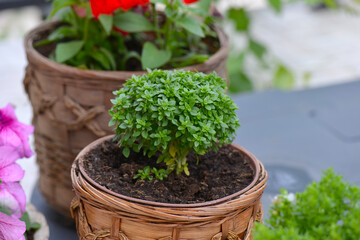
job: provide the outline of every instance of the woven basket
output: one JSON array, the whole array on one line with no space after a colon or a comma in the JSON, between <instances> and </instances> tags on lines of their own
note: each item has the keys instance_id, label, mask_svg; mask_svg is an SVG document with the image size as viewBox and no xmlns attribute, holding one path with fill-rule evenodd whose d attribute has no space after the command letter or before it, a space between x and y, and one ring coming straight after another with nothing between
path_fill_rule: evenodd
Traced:
<instances>
[{"instance_id":1,"label":"woven basket","mask_svg":"<svg viewBox=\"0 0 360 240\"><path fill-rule=\"evenodd\" d=\"M267 173L262 164L250 153L238 145L231 145L241 153L245 160L249 162L255 171L255 177L252 183L244 189L227 197L212 201L196 204L170 204L154 202L134 198L115 193L101 186L90 178L86 173L83 167L83 158L86 153L100 144L104 141L110 140L113 136L109 136L97 140L81 151L72 165L71 174L73 186L76 194L71 206L72 214L76 221L78 234L81 240L100 240L104 239L123 240L221 240L251 240L251 231L254 221L262 221L262 207L260 199L266 186L267 180Z\"/></svg>"},{"instance_id":2,"label":"woven basket","mask_svg":"<svg viewBox=\"0 0 360 240\"><path fill-rule=\"evenodd\" d=\"M82 70L51 61L46 57L54 47L45 46L38 49L33 48L34 42L45 38L59 24L54 22L45 24L28 33L25 39L25 47L28 60L24 82L25 89L29 96L33 109L33 124L35 128L35 144L38 164L40 168L40 176L39 183L41 192L49 204L63 215L70 217L69 207L73 196L70 175L71 164L81 149L91 142L100 137L110 134L112 130L107 126L110 118L106 111L111 107L110 99L114 97L112 92L122 87L122 84L134 74L139 75L146 72L114 71L100 71ZM226 35L219 28L219 38L222 48L204 63L184 68L184 69L209 73L215 71L222 77L226 77L225 63L229 50L229 44Z\"/></svg>"}]
</instances>

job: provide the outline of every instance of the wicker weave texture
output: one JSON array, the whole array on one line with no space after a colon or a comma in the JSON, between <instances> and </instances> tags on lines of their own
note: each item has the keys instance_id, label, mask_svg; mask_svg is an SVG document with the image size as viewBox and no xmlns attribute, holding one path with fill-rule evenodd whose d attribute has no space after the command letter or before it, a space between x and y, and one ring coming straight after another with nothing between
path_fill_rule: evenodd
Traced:
<instances>
[{"instance_id":1,"label":"wicker weave texture","mask_svg":"<svg viewBox=\"0 0 360 240\"><path fill-rule=\"evenodd\" d=\"M72 165L71 175L76 197L72 200L71 210L77 224L78 235L81 240L99 240L103 239L140 240L251 240L251 231L254 221L262 221L262 207L260 199L266 186L268 175L262 164L256 159L259 169L259 174L252 187L238 196L208 205L187 207L183 205L169 204L156 205L155 203L121 197L121 195L108 191L98 185L93 183L80 167L83 150Z\"/></svg>"},{"instance_id":2,"label":"wicker weave texture","mask_svg":"<svg viewBox=\"0 0 360 240\"><path fill-rule=\"evenodd\" d=\"M33 46L34 42L44 38L59 24L54 22L45 24L31 31L25 38L25 47L28 60L24 82L25 89L29 96L33 109L33 124L35 128L35 145L37 157L37 162L40 168L40 190L49 204L63 215L70 217L69 208L73 194L71 186L70 171L72 162L81 149L97 138L110 134L112 130L107 126L110 118L106 111L111 107L110 99L114 97L112 92L122 87L123 83L134 74L139 75L145 72L100 71L81 70L54 62L45 57L52 49L48 47L41 47L36 50ZM229 50L228 39L222 31L218 29L221 46L220 50L209 59L205 63L185 68L187 70L195 70L207 73L216 71L221 77L226 77L225 63Z\"/></svg>"}]
</instances>

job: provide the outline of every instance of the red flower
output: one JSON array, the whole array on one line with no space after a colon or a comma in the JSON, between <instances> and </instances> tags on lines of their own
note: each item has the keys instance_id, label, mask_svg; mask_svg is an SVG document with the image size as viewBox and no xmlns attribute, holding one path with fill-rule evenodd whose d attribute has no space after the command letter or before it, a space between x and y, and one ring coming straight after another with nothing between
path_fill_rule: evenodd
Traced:
<instances>
[{"instance_id":1,"label":"red flower","mask_svg":"<svg viewBox=\"0 0 360 240\"><path fill-rule=\"evenodd\" d=\"M114 32L115 31L121 34L125 37L129 35L129 32L124 31L120 29L115 26L114 28Z\"/></svg>"},{"instance_id":2,"label":"red flower","mask_svg":"<svg viewBox=\"0 0 360 240\"><path fill-rule=\"evenodd\" d=\"M150 2L150 0L90 0L91 8L93 15L97 18L102 14L107 14L107 15L111 14L116 10L120 8L126 11L136 6L142 6Z\"/></svg>"},{"instance_id":3,"label":"red flower","mask_svg":"<svg viewBox=\"0 0 360 240\"><path fill-rule=\"evenodd\" d=\"M122 4L121 3L121 8L125 11L126 11L136 6L143 6L151 1L149 0L121 0Z\"/></svg>"},{"instance_id":4,"label":"red flower","mask_svg":"<svg viewBox=\"0 0 360 240\"><path fill-rule=\"evenodd\" d=\"M183 0L183 3L187 4L191 4L199 1L200 0Z\"/></svg>"}]
</instances>

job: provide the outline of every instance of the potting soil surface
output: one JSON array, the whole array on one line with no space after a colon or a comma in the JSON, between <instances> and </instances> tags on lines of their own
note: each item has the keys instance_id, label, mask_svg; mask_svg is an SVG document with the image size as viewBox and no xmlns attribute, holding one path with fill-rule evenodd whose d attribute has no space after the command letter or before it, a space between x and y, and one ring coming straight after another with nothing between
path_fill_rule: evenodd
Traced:
<instances>
[{"instance_id":1,"label":"potting soil surface","mask_svg":"<svg viewBox=\"0 0 360 240\"><path fill-rule=\"evenodd\" d=\"M229 145L225 145L217 152L211 151L203 155L198 156L199 165L197 159L195 153L188 156L189 169L190 175L171 173L168 178L161 181L157 179L150 181L146 179L134 179L134 175L141 169L147 166L154 167L159 167L156 163L157 157L148 158L141 153L131 152L129 157L125 158L117 144L110 140L93 149L84 156L84 168L88 175L96 182L108 189L117 193L135 198L165 203L188 204L210 201L225 197L242 190L252 182L254 178L254 172L249 163L243 159L240 153ZM166 164L161 167L166 169Z\"/></svg>"}]
</instances>

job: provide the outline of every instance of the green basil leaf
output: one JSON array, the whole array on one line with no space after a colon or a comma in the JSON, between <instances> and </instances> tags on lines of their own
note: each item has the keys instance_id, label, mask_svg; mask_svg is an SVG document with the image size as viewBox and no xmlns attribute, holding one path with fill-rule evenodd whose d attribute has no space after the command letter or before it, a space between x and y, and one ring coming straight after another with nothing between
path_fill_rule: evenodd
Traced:
<instances>
[{"instance_id":1,"label":"green basil leaf","mask_svg":"<svg viewBox=\"0 0 360 240\"><path fill-rule=\"evenodd\" d=\"M114 25L120 29L127 32L141 32L152 31L155 29L154 28L153 24L148 21L148 19L141 15L137 14L133 12L124 12L126 13L119 14L114 17Z\"/></svg>"},{"instance_id":2,"label":"green basil leaf","mask_svg":"<svg viewBox=\"0 0 360 240\"><path fill-rule=\"evenodd\" d=\"M176 22L176 23L188 31L192 33L201 37L204 37L205 35L201 27L201 25L195 18L188 16L180 18L174 21Z\"/></svg>"},{"instance_id":3,"label":"green basil leaf","mask_svg":"<svg viewBox=\"0 0 360 240\"><path fill-rule=\"evenodd\" d=\"M102 14L99 16L99 20L102 25L104 29L108 36L110 34L113 28L113 16L111 15Z\"/></svg>"},{"instance_id":4,"label":"green basil leaf","mask_svg":"<svg viewBox=\"0 0 360 240\"><path fill-rule=\"evenodd\" d=\"M126 148L124 148L122 152L125 157L128 158L130 154L130 150L127 146Z\"/></svg>"},{"instance_id":5,"label":"green basil leaf","mask_svg":"<svg viewBox=\"0 0 360 240\"><path fill-rule=\"evenodd\" d=\"M163 65L169 61L171 57L171 52L168 50L159 50L154 44L150 42L146 42L143 47L141 59L142 65L144 69L149 68L151 69L159 67Z\"/></svg>"},{"instance_id":6,"label":"green basil leaf","mask_svg":"<svg viewBox=\"0 0 360 240\"><path fill-rule=\"evenodd\" d=\"M61 43L56 46L55 54L55 58L57 62L62 63L70 59L76 55L81 49L83 47L84 43L83 41L69 41L71 42Z\"/></svg>"}]
</instances>

